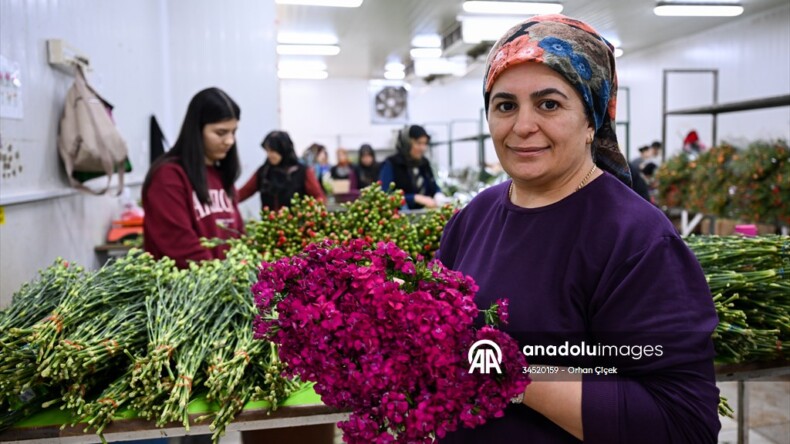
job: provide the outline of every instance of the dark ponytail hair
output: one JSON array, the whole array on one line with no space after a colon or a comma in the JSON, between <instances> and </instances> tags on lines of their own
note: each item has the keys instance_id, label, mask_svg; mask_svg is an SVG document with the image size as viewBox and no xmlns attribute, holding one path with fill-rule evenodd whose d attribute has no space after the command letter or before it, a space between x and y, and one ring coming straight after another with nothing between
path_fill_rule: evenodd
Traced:
<instances>
[{"instance_id":1,"label":"dark ponytail hair","mask_svg":"<svg viewBox=\"0 0 790 444\"><path fill-rule=\"evenodd\" d=\"M201 203L206 204L210 202L206 173L204 140L203 131L205 125L232 119L240 119L240 107L225 92L218 88L211 87L198 92L190 102L178 138L172 148L159 158L150 167L143 185L142 195L145 196L154 172L162 165L169 162L178 163L184 170ZM224 189L231 199L235 198L234 185L240 174L240 162L235 141L226 157L215 164L219 170Z\"/></svg>"}]
</instances>

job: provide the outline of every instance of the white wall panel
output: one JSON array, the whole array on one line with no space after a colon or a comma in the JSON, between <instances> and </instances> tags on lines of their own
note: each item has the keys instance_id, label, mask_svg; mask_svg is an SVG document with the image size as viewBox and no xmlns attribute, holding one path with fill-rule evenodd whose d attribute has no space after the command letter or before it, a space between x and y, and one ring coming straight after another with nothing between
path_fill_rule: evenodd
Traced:
<instances>
[{"instance_id":1,"label":"white wall panel","mask_svg":"<svg viewBox=\"0 0 790 444\"><path fill-rule=\"evenodd\" d=\"M482 70L477 69L463 79L447 78L435 83L415 87L413 106L415 122L429 122L434 141L440 142L461 139L478 135L482 126L483 133L488 133L488 127L483 112L484 103L482 91ZM452 169L456 169L478 165L479 145L477 141L453 142ZM434 147L435 165L442 170L449 170L449 145L442 144ZM489 138L485 142L485 159L487 163L497 162L496 155L491 142Z\"/></svg>"},{"instance_id":2,"label":"white wall panel","mask_svg":"<svg viewBox=\"0 0 790 444\"><path fill-rule=\"evenodd\" d=\"M282 124L281 129L288 132L294 142L297 153L301 155L310 144L319 143L326 146L330 154L330 159L334 161L336 148L341 147L356 151L362 143L368 143L376 149L393 148L394 134L402 125L372 124L371 119L368 88L368 81L363 79L329 79L318 81L285 79L280 81ZM415 109L415 105L409 103L409 112Z\"/></svg>"},{"instance_id":3,"label":"white wall panel","mask_svg":"<svg viewBox=\"0 0 790 444\"><path fill-rule=\"evenodd\" d=\"M131 180L141 180L148 167L148 119L150 114L161 112L164 94L158 0L119 0L110 2L97 0L0 0L0 54L20 64L23 96L24 116L22 120L0 118L0 136L4 150L11 144L19 153L22 172L14 177L0 178L0 201L16 198L24 199L32 194L51 194L68 188L56 150L56 133L66 92L73 81L73 76L53 68L47 62L46 39L55 38L63 39L89 56L92 68L88 78L99 92L115 106L114 118L127 143L134 168ZM89 267L99 265L93 248L104 239L112 217L118 209L118 198L107 196L99 197L78 194L49 200L5 205L5 224L0 227L0 306L7 304L12 294L23 282L33 278L38 270L61 256Z\"/></svg>"},{"instance_id":4,"label":"white wall panel","mask_svg":"<svg viewBox=\"0 0 790 444\"><path fill-rule=\"evenodd\" d=\"M657 47L624 56L618 60L621 85L630 86L632 94L632 143L636 146L643 145L661 137L661 85L663 69L692 69L713 68L719 71L719 103L754 99L790 93L790 4L751 18L736 20L726 25L691 36L675 39ZM790 139L790 107L785 106L765 110L723 114L718 119L718 140L743 144L761 138L779 138ZM673 109L711 104L712 84L709 75L671 74L669 85L668 108ZM674 116L668 118L667 133L667 156L680 150L683 138L690 129L697 130L704 143L710 144L712 139L711 128L712 117L707 116Z\"/></svg>"},{"instance_id":5,"label":"white wall panel","mask_svg":"<svg viewBox=\"0 0 790 444\"><path fill-rule=\"evenodd\" d=\"M132 176L139 184L148 169L149 116L156 114L170 143L175 140L190 98L199 90L209 86L223 87L243 108L239 137L244 180L261 162L259 143L266 131L278 125L278 88L275 70L275 3L251 0L226 2L167 0L0 0L0 54L21 64L24 100L24 120L0 119L0 138L4 149L11 143L19 153L24 172L11 178L0 178L0 204L35 194L52 194L68 189L56 151L55 136L64 98L73 77L47 64L45 39L60 37L90 57L93 70L88 76L96 88L116 106L114 114L118 126L128 144L134 169ZM9 303L12 292L59 256L90 267L99 265L94 246L103 242L112 217L119 211L118 198L107 196L98 197L76 194L63 197L5 206L5 224L0 225L0 307ZM252 199L242 209L248 217L257 212L259 204ZM132 193L139 197L139 186L135 186Z\"/></svg>"}]
</instances>

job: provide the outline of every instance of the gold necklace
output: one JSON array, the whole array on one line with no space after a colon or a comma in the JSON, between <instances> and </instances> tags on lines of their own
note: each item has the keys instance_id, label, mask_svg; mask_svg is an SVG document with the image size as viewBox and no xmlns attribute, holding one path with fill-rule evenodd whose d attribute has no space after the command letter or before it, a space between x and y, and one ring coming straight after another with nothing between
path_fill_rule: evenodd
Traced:
<instances>
[{"instance_id":1,"label":"gold necklace","mask_svg":"<svg viewBox=\"0 0 790 444\"><path fill-rule=\"evenodd\" d=\"M595 163L592 168L582 180L574 192L578 191L586 185L591 176L597 169L597 165ZM511 180L508 191L508 200L512 202L513 182Z\"/></svg>"}]
</instances>

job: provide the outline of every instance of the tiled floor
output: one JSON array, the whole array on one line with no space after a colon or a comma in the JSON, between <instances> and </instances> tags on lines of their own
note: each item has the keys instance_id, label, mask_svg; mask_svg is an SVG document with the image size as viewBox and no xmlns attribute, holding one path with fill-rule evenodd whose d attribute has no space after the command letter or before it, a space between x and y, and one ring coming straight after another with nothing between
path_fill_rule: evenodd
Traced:
<instances>
[{"instance_id":1,"label":"tiled floor","mask_svg":"<svg viewBox=\"0 0 790 444\"><path fill-rule=\"evenodd\" d=\"M782 380L764 381L748 381L750 396L749 402L750 408L750 419L749 444L790 444L790 377ZM718 440L718 444L737 444L737 422L733 419L721 417L722 428ZM727 397L730 405L733 409L737 409L736 382L723 382L718 384L723 396ZM230 432L220 440L222 444L241 444L241 435L237 432ZM341 433L337 433L335 443L342 444ZM179 444L178 438L172 438L170 444Z\"/></svg>"},{"instance_id":2,"label":"tiled floor","mask_svg":"<svg viewBox=\"0 0 790 444\"><path fill-rule=\"evenodd\" d=\"M790 444L790 378L785 378L778 380L764 381L756 380L747 382L749 393L749 413L750 417L749 444ZM719 444L735 444L737 440L737 425L734 419L721 418L722 428L719 438ZM736 382L723 382L718 384L722 395L728 398L729 404L733 409L737 409Z\"/></svg>"}]
</instances>

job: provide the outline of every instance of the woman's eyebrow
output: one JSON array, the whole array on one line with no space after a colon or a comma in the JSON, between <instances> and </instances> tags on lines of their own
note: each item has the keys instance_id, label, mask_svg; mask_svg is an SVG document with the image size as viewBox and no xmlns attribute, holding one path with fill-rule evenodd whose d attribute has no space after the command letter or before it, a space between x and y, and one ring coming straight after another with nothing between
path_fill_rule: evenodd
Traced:
<instances>
[{"instance_id":1,"label":"woman's eyebrow","mask_svg":"<svg viewBox=\"0 0 790 444\"><path fill-rule=\"evenodd\" d=\"M495 94L491 97L492 102L495 99L516 100L516 95L511 93L503 92L499 92Z\"/></svg>"},{"instance_id":2,"label":"woman's eyebrow","mask_svg":"<svg viewBox=\"0 0 790 444\"><path fill-rule=\"evenodd\" d=\"M537 91L530 94L530 97L533 99L544 97L548 95L554 94L558 94L566 99L569 97L559 90L555 88L548 88Z\"/></svg>"}]
</instances>

